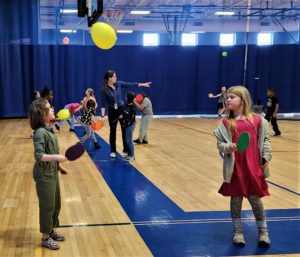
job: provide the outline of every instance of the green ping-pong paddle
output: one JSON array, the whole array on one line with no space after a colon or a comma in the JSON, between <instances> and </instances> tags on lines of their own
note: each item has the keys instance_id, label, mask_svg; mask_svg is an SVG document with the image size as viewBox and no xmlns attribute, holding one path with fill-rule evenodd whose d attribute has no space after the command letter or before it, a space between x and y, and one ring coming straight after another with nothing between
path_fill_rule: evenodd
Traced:
<instances>
[{"instance_id":1,"label":"green ping-pong paddle","mask_svg":"<svg viewBox=\"0 0 300 257\"><path fill-rule=\"evenodd\" d=\"M250 136L248 132L243 132L240 136L237 143L237 147L239 151L240 153L241 151L241 153L245 151L249 145L250 141Z\"/></svg>"}]
</instances>

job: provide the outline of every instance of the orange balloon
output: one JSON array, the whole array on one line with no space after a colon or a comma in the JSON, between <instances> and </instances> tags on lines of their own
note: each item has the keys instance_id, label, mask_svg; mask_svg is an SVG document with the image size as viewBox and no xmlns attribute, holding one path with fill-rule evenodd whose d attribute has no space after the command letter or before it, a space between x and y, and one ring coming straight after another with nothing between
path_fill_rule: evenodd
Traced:
<instances>
[{"instance_id":1,"label":"orange balloon","mask_svg":"<svg viewBox=\"0 0 300 257\"><path fill-rule=\"evenodd\" d=\"M103 126L103 122L100 120L97 121L91 125L92 129L95 130L100 130Z\"/></svg>"}]
</instances>

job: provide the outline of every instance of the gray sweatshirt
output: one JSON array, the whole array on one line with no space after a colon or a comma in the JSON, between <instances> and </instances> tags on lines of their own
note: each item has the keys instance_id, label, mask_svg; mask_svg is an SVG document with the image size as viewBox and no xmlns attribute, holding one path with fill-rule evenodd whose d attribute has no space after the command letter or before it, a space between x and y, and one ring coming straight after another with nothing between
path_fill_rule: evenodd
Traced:
<instances>
[{"instance_id":1,"label":"gray sweatshirt","mask_svg":"<svg viewBox=\"0 0 300 257\"><path fill-rule=\"evenodd\" d=\"M220 123L217 129L214 130L214 134L217 139L217 146L220 152L224 153L223 164L223 178L225 183L230 183L234 169L235 158L231 148L232 140L232 136L228 132L226 126L222 123ZM258 143L260 154L260 161L262 165L262 158L269 162L272 157L272 152L270 140L268 130L268 122L262 117L261 125L258 131ZM268 166L266 166L263 171L266 178L270 176L270 172Z\"/></svg>"}]
</instances>

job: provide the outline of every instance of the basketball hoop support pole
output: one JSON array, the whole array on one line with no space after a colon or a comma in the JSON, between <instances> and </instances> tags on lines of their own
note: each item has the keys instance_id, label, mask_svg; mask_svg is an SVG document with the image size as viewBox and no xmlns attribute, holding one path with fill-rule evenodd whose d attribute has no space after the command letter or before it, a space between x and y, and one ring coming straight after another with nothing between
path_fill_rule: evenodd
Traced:
<instances>
[{"instance_id":1,"label":"basketball hoop support pole","mask_svg":"<svg viewBox=\"0 0 300 257\"><path fill-rule=\"evenodd\" d=\"M88 26L91 27L101 16L103 12L103 0L97 0L97 10L96 8L93 12L92 7L92 0L78 0L77 2L78 8L78 16L81 17L85 17L83 16L87 15ZM86 1L86 8L82 7L85 2Z\"/></svg>"}]
</instances>

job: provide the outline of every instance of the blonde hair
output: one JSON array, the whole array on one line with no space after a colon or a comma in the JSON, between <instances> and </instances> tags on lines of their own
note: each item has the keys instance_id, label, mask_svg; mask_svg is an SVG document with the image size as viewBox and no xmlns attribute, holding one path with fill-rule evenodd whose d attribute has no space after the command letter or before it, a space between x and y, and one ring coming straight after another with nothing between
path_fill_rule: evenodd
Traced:
<instances>
[{"instance_id":1,"label":"blonde hair","mask_svg":"<svg viewBox=\"0 0 300 257\"><path fill-rule=\"evenodd\" d=\"M252 102L250 94L248 90L248 89L243 86L232 86L227 90L227 94L231 93L241 98L241 112L244 117L245 115L246 120L252 121L253 114L252 113ZM229 111L226 116L227 116L228 121L229 125L229 130L232 134L233 135L236 131L236 123L233 111Z\"/></svg>"}]
</instances>

